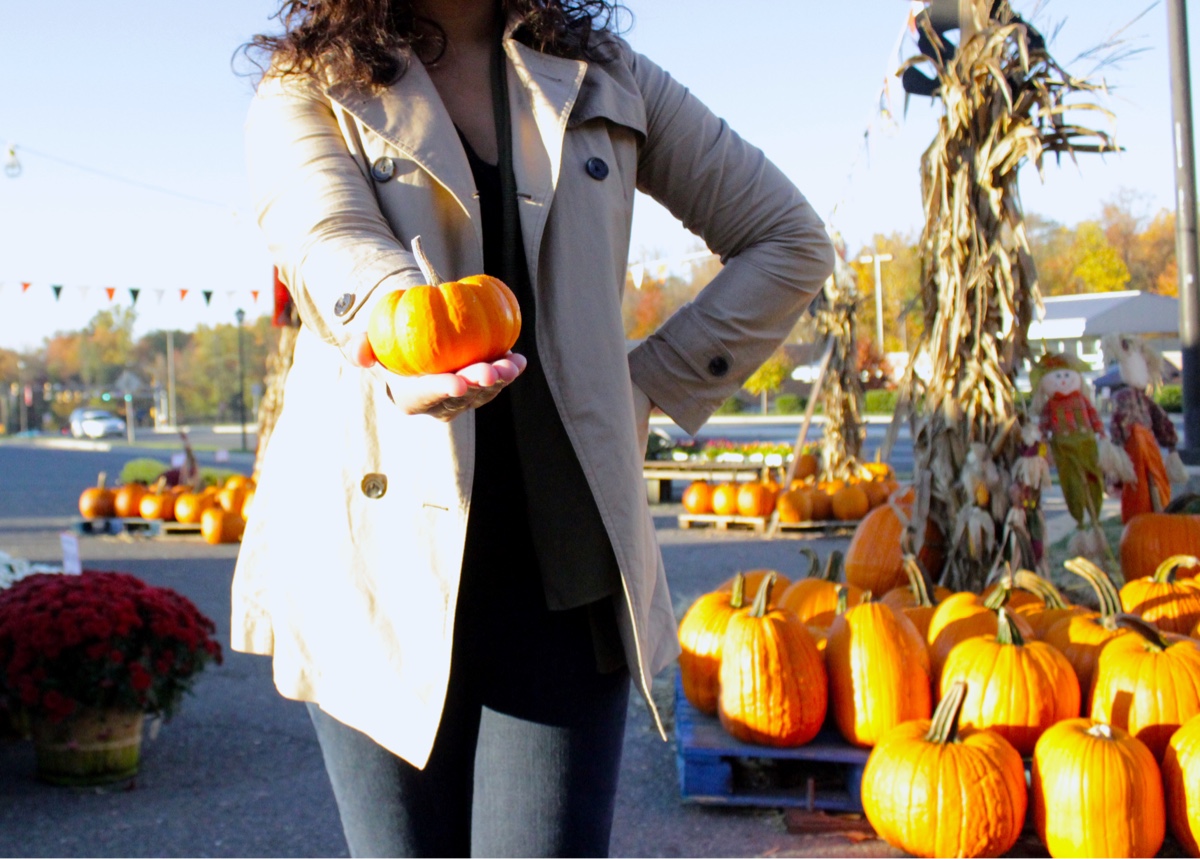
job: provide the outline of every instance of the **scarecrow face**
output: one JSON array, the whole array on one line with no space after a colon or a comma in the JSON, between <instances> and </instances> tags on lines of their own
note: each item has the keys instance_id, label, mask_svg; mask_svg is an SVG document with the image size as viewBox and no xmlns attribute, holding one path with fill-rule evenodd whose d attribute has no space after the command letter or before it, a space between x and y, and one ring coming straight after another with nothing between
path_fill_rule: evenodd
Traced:
<instances>
[{"instance_id":1,"label":"scarecrow face","mask_svg":"<svg viewBox=\"0 0 1200 859\"><path fill-rule=\"evenodd\" d=\"M1067 368L1048 371L1040 383L1040 388L1048 395L1064 395L1078 391L1081 387L1081 376L1077 371Z\"/></svg>"}]
</instances>

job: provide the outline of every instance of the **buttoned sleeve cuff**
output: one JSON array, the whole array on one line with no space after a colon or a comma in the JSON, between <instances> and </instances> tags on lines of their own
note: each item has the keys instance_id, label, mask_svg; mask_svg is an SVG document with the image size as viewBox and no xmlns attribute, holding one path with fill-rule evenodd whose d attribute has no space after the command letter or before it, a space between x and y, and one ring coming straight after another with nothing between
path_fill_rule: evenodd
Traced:
<instances>
[{"instance_id":1,"label":"buttoned sleeve cuff","mask_svg":"<svg viewBox=\"0 0 1200 859\"><path fill-rule=\"evenodd\" d=\"M710 329L695 306L689 303L680 308L669 322L631 351L629 355L631 378L643 390L653 403L689 434L695 435L728 394L726 385L710 384L729 376L734 367L734 355ZM689 379L696 384L676 384L670 380Z\"/></svg>"}]
</instances>

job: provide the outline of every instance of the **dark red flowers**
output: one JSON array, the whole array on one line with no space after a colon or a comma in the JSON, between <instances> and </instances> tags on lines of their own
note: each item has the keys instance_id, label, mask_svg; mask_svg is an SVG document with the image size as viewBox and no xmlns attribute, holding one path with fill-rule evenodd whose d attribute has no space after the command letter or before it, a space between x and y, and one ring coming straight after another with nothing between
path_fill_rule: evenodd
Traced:
<instances>
[{"instance_id":1,"label":"dark red flowers","mask_svg":"<svg viewBox=\"0 0 1200 859\"><path fill-rule=\"evenodd\" d=\"M82 575L39 574L27 577L0 593L0 707L19 707L57 720L67 717L79 707L123 707L170 716L207 662L222 662L221 646L212 638L216 626L185 597L170 589L154 587L126 573L85 570Z\"/></svg>"}]
</instances>

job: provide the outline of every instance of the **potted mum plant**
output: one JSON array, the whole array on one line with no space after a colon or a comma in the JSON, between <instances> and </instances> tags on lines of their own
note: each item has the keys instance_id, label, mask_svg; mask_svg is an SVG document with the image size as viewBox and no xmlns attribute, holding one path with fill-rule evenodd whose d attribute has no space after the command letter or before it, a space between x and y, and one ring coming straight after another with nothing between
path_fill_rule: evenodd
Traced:
<instances>
[{"instance_id":1,"label":"potted mum plant","mask_svg":"<svg viewBox=\"0 0 1200 859\"><path fill-rule=\"evenodd\" d=\"M86 570L81 575L39 574L26 577L0 592L0 706L23 715L34 743L39 777L60 784L96 784L129 778L138 771L144 714L171 717L205 665L222 660L222 651L212 636L216 626L185 597L170 589L152 586L127 573Z\"/></svg>"}]
</instances>

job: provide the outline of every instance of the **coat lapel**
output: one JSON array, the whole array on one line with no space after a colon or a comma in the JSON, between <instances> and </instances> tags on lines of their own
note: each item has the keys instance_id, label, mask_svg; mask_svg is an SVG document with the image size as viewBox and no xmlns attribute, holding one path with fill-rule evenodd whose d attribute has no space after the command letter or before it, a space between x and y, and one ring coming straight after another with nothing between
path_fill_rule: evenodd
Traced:
<instances>
[{"instance_id":1,"label":"coat lapel","mask_svg":"<svg viewBox=\"0 0 1200 859\"><path fill-rule=\"evenodd\" d=\"M383 92L373 93L347 84L334 84L327 89L327 95L360 121L389 142L408 158L415 162L451 193L473 223L478 221L478 206L474 199L476 189L470 167L453 122L423 64L413 57L401 79Z\"/></svg>"}]
</instances>

